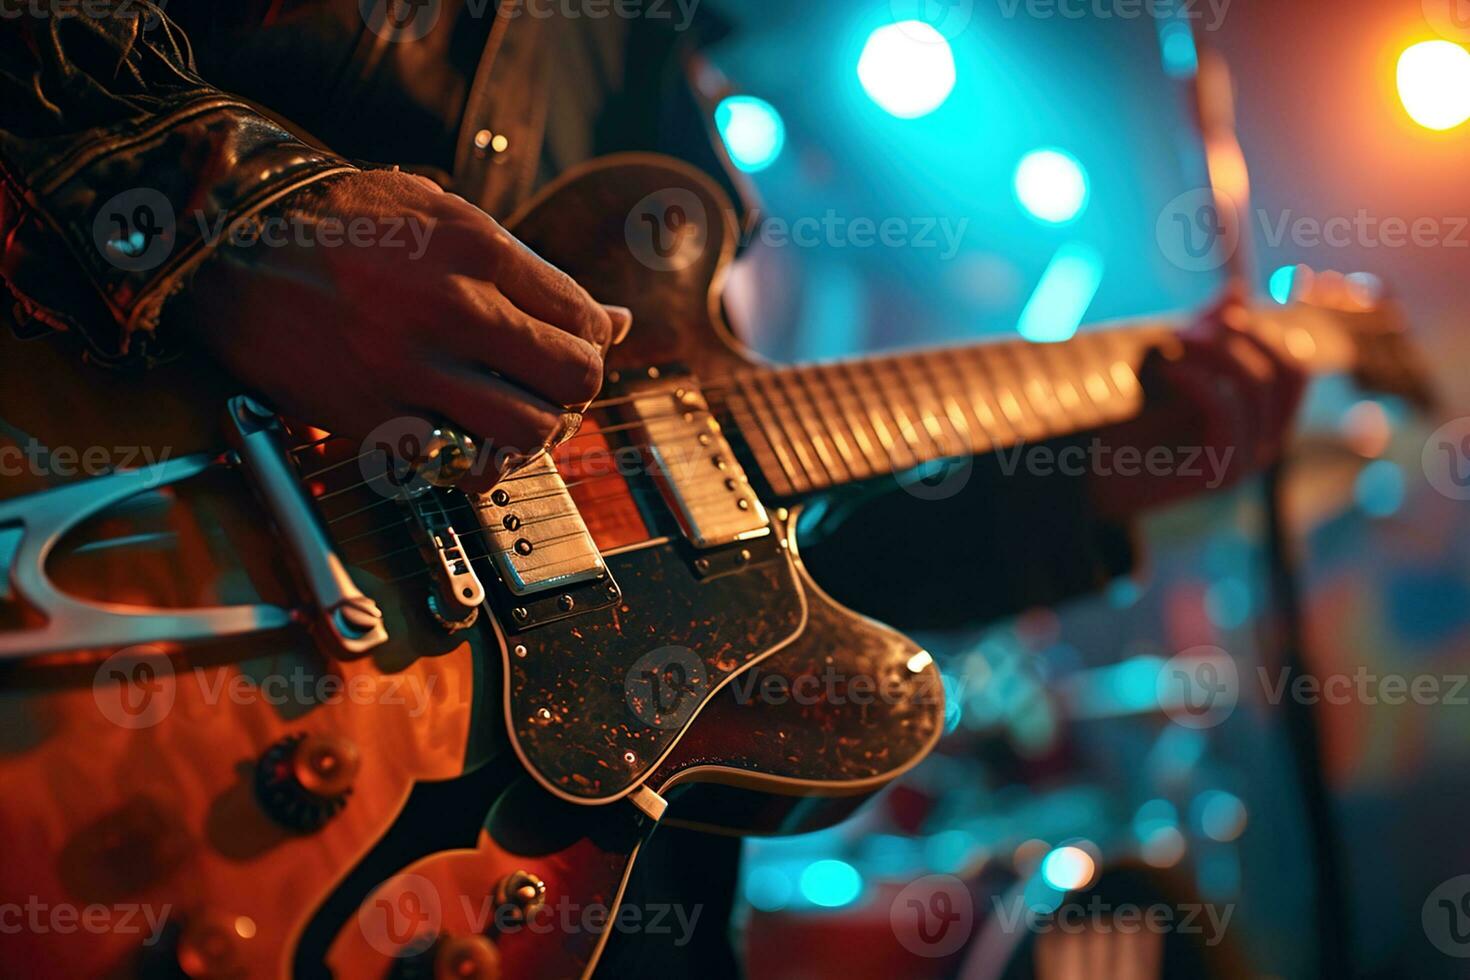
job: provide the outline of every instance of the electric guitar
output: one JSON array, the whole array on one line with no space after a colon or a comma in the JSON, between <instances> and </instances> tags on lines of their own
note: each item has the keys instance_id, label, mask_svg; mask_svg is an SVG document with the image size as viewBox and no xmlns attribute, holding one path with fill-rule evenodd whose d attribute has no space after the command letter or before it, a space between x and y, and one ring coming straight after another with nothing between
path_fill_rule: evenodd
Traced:
<instances>
[{"instance_id":1,"label":"electric guitar","mask_svg":"<svg viewBox=\"0 0 1470 980\"><path fill-rule=\"evenodd\" d=\"M832 824L923 758L942 732L943 698L936 666L914 642L832 601L804 569L794 531L802 502L839 486L888 480L923 465L1091 429L1143 411L1138 369L1149 349L1172 344L1170 322L1131 323L1046 346L1009 342L802 367L760 365L723 324L719 295L737 241L731 206L710 180L672 159L631 154L592 163L559 179L509 223L518 237L603 298L634 310L634 333L610 354L606 388L571 441L522 465L486 495L457 492L448 477L475 462L466 437L445 429L431 445L402 452L391 429L360 447L284 422L199 358L167 364L144 378L94 373L58 342L5 339L0 350L0 432L23 452L0 490L0 638L4 894L31 897L38 925L0 936L0 967L39 976L583 976L596 965L608 928L558 925L555 909L617 908L641 843L664 821L730 834L803 832ZM1340 312L1299 306L1257 311L1251 329L1315 369L1354 372L1379 389L1409 391L1417 376L1391 311Z\"/></svg>"}]
</instances>

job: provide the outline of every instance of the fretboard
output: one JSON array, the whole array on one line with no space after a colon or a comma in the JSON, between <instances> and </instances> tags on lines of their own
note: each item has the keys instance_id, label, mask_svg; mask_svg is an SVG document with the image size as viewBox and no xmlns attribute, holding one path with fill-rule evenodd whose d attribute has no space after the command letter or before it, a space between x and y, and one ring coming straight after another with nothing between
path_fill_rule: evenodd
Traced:
<instances>
[{"instance_id":1,"label":"fretboard","mask_svg":"<svg viewBox=\"0 0 1470 980\"><path fill-rule=\"evenodd\" d=\"M980 455L1023 442L1037 442L1096 428L1136 416L1144 406L1138 372L1149 349L1174 343L1177 323L1155 320L1086 330L1065 343L1039 344L1014 339L963 347L893 354L832 363L753 370L736 375L724 397L730 416L744 436L759 467L777 496L790 497L911 469L934 460ZM1330 314L1307 307L1262 311L1252 319L1252 332L1310 367L1335 370L1351 366L1351 343L1335 332Z\"/></svg>"}]
</instances>

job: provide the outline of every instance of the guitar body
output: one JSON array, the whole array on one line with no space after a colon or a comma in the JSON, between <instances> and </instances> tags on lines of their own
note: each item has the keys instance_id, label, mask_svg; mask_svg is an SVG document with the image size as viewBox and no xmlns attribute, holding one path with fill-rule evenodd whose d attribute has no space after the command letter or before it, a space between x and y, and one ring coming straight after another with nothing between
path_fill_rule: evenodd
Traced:
<instances>
[{"instance_id":1,"label":"guitar body","mask_svg":"<svg viewBox=\"0 0 1470 980\"><path fill-rule=\"evenodd\" d=\"M109 605L178 610L259 604L292 611L289 624L254 635L199 642L89 646L6 663L0 714L0 824L11 843L3 890L60 913L56 926L0 936L0 967L41 976L283 976L315 972L318 951L338 976L390 976L438 955L485 956L471 937L487 932L506 976L576 976L590 971L606 934L494 926L507 881L532 875L546 902L616 905L637 853L661 815L624 799L648 789L668 800L667 820L727 833L790 833L831 824L925 755L943 728L938 671L910 641L835 604L809 579L796 552L792 512L772 509L769 535L711 573L637 479L575 482L571 442L561 450L573 497L622 594L615 602L522 627L505 595L495 592L473 627L450 633L426 611L421 559L381 520L383 497L341 478L355 470L328 449L304 447L292 459L357 586L381 608L388 641L356 656L323 649L299 577L289 572L272 514L223 456L187 483L156 486L68 531L45 561L57 590ZM674 161L634 156L595 164L558 181L514 222L516 232L600 296L635 310L635 331L611 356L609 380L653 377L672 369L715 380L751 363L720 320L718 294L736 241L728 204L708 180ZM96 372L58 337L22 342L6 335L0 342L0 443L53 450L46 466L26 465L0 487L0 504L107 471L223 451L224 400L240 386L193 357L140 377ZM520 773L471 798L468 838L422 853L381 847L417 796L470 784L498 757ZM642 658L670 646L693 656L702 676L674 717L643 718L627 692ZM648 196L672 195L700 225L673 241L674 251L697 244L692 262L640 261L629 218ZM15 568L0 599L0 634L39 626ZM332 785L329 803L297 792L305 759L327 762L307 775ZM63 923L87 917L112 923L78 942ZM615 430L622 419L594 411L587 425ZM443 901L424 919L423 883ZM21 533L0 515L0 544ZM29 497L20 512L43 512L45 497Z\"/></svg>"}]
</instances>

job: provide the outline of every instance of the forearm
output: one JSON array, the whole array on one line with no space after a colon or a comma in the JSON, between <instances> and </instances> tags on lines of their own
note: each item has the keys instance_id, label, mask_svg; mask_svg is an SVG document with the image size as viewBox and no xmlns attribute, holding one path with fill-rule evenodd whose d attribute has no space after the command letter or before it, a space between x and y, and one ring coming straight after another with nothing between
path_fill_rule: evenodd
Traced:
<instances>
[{"instance_id":1,"label":"forearm","mask_svg":"<svg viewBox=\"0 0 1470 980\"><path fill-rule=\"evenodd\" d=\"M117 0L107 16L84 16L64 0L0 0L6 15L0 44L0 274L13 300L17 321L80 332L94 355L106 361L146 359L157 350L157 326L165 301L235 226L289 192L351 167L339 158L306 145L241 102L209 86L195 74L186 39L160 10L146 3Z\"/></svg>"}]
</instances>

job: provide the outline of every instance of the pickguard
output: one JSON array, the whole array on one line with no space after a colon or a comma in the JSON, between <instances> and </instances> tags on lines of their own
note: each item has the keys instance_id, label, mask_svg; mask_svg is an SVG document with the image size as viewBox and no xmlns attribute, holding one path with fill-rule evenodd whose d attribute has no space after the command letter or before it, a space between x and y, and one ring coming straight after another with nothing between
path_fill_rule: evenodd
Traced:
<instances>
[{"instance_id":1,"label":"pickguard","mask_svg":"<svg viewBox=\"0 0 1470 980\"><path fill-rule=\"evenodd\" d=\"M700 580L679 543L665 543L613 556L607 564L624 591L620 604L521 632L506 632L497 624L506 666L506 718L518 755L541 784L562 798L590 804L612 801L634 789L672 748L711 697L738 673L794 640L803 628L807 614L806 596L788 552L778 549L774 558L739 571Z\"/></svg>"}]
</instances>

